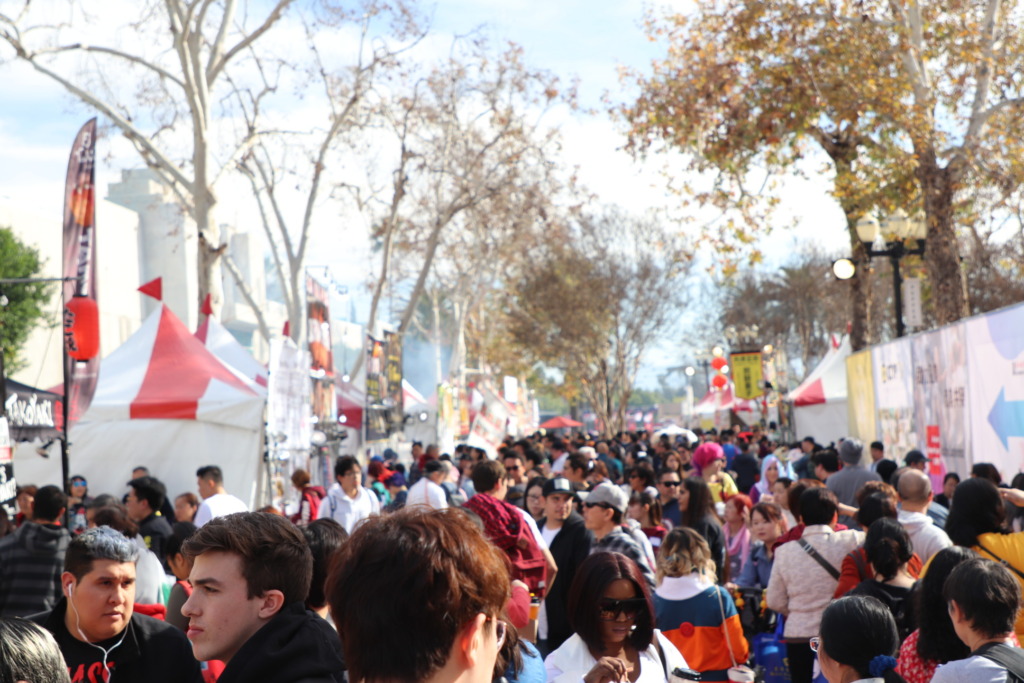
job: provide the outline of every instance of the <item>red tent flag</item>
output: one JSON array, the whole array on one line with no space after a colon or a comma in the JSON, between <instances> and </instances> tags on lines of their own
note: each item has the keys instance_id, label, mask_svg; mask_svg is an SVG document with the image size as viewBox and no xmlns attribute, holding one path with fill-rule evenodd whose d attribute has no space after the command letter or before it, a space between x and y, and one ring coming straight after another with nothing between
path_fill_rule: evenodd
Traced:
<instances>
[{"instance_id":1,"label":"red tent flag","mask_svg":"<svg viewBox=\"0 0 1024 683\"><path fill-rule=\"evenodd\" d=\"M137 291L147 295L159 301L162 300L162 277L158 277L140 286Z\"/></svg>"}]
</instances>

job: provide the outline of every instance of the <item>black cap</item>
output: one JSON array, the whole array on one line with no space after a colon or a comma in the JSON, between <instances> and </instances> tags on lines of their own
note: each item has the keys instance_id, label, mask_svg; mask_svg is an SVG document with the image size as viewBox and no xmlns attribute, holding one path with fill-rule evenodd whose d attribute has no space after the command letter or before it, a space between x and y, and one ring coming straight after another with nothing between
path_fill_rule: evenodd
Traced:
<instances>
[{"instance_id":1,"label":"black cap","mask_svg":"<svg viewBox=\"0 0 1024 683\"><path fill-rule=\"evenodd\" d=\"M545 497L554 493L565 493L575 497L576 493L569 480L563 477L555 477L545 482L541 493Z\"/></svg>"},{"instance_id":2,"label":"black cap","mask_svg":"<svg viewBox=\"0 0 1024 683\"><path fill-rule=\"evenodd\" d=\"M923 462L927 462L928 458L920 451L915 449L910 451L906 454L904 462L908 465Z\"/></svg>"}]
</instances>

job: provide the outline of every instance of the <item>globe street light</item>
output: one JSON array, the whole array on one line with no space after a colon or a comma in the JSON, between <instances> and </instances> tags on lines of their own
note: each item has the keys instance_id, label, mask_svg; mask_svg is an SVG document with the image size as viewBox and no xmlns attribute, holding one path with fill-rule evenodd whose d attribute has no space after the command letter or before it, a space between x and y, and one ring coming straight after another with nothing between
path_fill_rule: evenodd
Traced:
<instances>
[{"instance_id":1,"label":"globe street light","mask_svg":"<svg viewBox=\"0 0 1024 683\"><path fill-rule=\"evenodd\" d=\"M869 259L876 257L889 257L893 275L895 316L896 320L896 337L902 337L905 333L902 306L902 278L900 264L903 257L909 255L924 255L926 245L927 223L923 214L919 212L913 217L909 217L903 209L898 209L881 225L873 216L867 215L858 220L856 227L858 237L863 244ZM854 277L858 264L854 259L842 258L833 262L832 271L837 279L846 280Z\"/></svg>"}]
</instances>

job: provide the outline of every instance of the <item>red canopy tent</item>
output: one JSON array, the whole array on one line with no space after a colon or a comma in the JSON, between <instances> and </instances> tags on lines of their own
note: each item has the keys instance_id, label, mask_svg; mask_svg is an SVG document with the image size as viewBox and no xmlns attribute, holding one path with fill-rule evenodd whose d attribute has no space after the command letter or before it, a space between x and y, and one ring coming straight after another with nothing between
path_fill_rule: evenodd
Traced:
<instances>
[{"instance_id":1,"label":"red canopy tent","mask_svg":"<svg viewBox=\"0 0 1024 683\"><path fill-rule=\"evenodd\" d=\"M574 420L567 416L557 416L559 417L552 418L539 425L539 428L546 429L554 429L578 427L582 427L583 424Z\"/></svg>"}]
</instances>

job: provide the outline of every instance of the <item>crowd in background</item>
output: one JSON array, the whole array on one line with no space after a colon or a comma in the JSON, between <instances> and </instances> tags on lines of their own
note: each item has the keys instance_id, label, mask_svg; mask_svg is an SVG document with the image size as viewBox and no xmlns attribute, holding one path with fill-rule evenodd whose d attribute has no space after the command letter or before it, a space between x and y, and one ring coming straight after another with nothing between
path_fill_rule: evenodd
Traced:
<instances>
[{"instance_id":1,"label":"crowd in background","mask_svg":"<svg viewBox=\"0 0 1024 683\"><path fill-rule=\"evenodd\" d=\"M337 458L329 486L314 486L306 470L293 471L294 499L287 518L302 534L314 558L304 607L338 628L350 673L353 642L366 643L350 615L331 614L337 582L371 581L360 563L381 552L374 540L419 529L425 538L456 522L419 520L416 515L464 518L501 557L508 587L492 678L568 681L668 680L672 673L698 672L705 681L743 680L752 665L767 666L765 644L785 648L790 681L878 679L894 680L988 680L976 672L1014 670L1003 649L1015 654L1024 621L1017 619L1024 568L1024 494L1017 479L1007 488L993 465L977 464L968 479L949 472L940 491L933 491L927 458L917 450L889 459L882 444L846 439L825 448L809 437L792 444L779 443L777 432L754 429L674 435L623 432L607 440L580 433L505 440L492 459L483 449L460 444L451 455L414 442L411 461L401 462L391 450L363 465L352 455ZM194 556L185 551L192 537L209 522L246 512L246 503L229 493L218 466L197 470L197 490L169 498L163 484L142 467L133 472L125 491L91 496L85 476L72 477L69 498L56 486L20 487L17 517L0 523L0 617L25 617L66 608L61 586L69 543L88 529L108 526L136 548L134 610L188 633ZM200 667L205 680L217 680L231 663L209 659ZM413 554L430 550L402 545L387 552ZM267 507L262 512L283 517L283 511ZM470 572L462 583L482 580ZM355 598L337 601L347 610Z\"/></svg>"}]
</instances>

